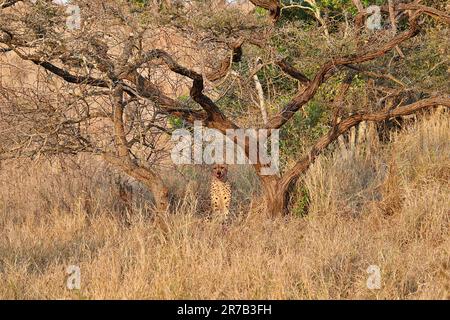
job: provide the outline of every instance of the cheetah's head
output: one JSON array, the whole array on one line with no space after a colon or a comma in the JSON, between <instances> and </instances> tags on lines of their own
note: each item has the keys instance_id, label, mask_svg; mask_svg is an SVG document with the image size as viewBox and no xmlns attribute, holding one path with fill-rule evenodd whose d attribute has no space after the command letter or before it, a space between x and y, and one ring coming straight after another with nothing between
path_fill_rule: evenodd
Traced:
<instances>
[{"instance_id":1,"label":"cheetah's head","mask_svg":"<svg viewBox=\"0 0 450 320\"><path fill-rule=\"evenodd\" d=\"M213 176L222 181L226 181L227 179L228 168L227 165L223 164L215 164L213 167Z\"/></svg>"}]
</instances>

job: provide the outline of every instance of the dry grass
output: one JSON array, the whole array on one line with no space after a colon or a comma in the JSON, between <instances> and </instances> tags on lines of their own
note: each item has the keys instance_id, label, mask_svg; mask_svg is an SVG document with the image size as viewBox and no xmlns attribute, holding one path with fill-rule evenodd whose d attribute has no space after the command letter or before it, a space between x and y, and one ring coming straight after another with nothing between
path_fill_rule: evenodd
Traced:
<instances>
[{"instance_id":1,"label":"dry grass","mask_svg":"<svg viewBox=\"0 0 450 320\"><path fill-rule=\"evenodd\" d=\"M130 213L117 199L113 183L106 170L98 166L63 172L49 172L44 164L29 168L3 168L0 178L0 299L75 299L172 298L325 299L413 299L450 299L450 214L449 210L450 138L448 115L433 117L395 136L392 144L366 146L344 156L338 152L322 158L312 167L305 180L310 197L309 214L303 218L293 216L277 220L264 220L254 215L241 213L228 228L202 218L202 201L197 199L196 192L204 195L204 175L199 175L184 188L178 187L177 193L184 196L177 204L177 213L153 219L145 200L149 195L143 194L134 199L133 209ZM256 190L251 176L234 173L234 183L241 189L239 197L248 199ZM67 290L67 265L78 265L81 269L81 290ZM368 265L378 265L381 270L381 290L369 290L366 286Z\"/></svg>"}]
</instances>

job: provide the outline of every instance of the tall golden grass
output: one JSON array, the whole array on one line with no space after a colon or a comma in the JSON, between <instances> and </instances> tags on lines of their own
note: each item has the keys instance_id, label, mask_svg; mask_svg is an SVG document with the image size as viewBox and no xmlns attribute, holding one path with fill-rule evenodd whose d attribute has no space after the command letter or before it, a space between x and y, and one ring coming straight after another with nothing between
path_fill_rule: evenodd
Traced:
<instances>
[{"instance_id":1,"label":"tall golden grass","mask_svg":"<svg viewBox=\"0 0 450 320\"><path fill-rule=\"evenodd\" d=\"M244 169L235 168L232 177L237 197L234 220L226 227L205 218L205 189L207 174L203 171L186 174L176 182L173 191L178 195L175 212L155 219L148 207L146 193L135 188L132 207L123 205L117 195L114 180L108 170L97 164L64 170L42 162L33 166L4 165L0 175L0 299L152 299L156 298L217 299L450 299L450 178L450 135L448 115L436 114L392 136L392 143L363 145L350 152L336 151L320 158L313 166L304 180L309 196L309 208L306 215L272 219L261 218L255 211L238 204L248 202L258 191L255 178ZM66 286L67 277L66 268L70 265L78 265L81 271L81 290L69 290ZM381 286L379 290L367 288L367 267L377 264L381 271Z\"/></svg>"}]
</instances>

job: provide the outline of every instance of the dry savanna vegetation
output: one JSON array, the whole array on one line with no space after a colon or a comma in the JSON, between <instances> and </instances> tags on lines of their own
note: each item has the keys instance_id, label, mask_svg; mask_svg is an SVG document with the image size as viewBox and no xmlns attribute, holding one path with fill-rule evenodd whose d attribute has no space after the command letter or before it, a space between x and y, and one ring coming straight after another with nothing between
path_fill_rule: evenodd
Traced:
<instances>
[{"instance_id":1,"label":"dry savanna vegetation","mask_svg":"<svg viewBox=\"0 0 450 320\"><path fill-rule=\"evenodd\" d=\"M261 299L450 299L450 216L448 212L450 164L448 152L450 137L448 115L434 115L429 118L397 134L389 146L377 146L368 153L359 148L351 152L336 152L318 160L305 177L305 184L311 195L308 214L304 217L292 216L267 220L251 211L240 209L236 218L225 231L222 225L205 219L199 211L202 199L193 184L204 185L204 178L189 182L179 191L182 197L174 212L161 216L161 221L154 220L150 209L137 198L133 201L131 210L127 211L115 193L115 185L107 179L104 170L94 165L77 169L68 174L58 171L50 173L49 164L2 170L0 237L1 262L0 297L11 299L135 299L140 298L157 299L222 299L226 298ZM81 290L66 289L66 267L77 264L81 270ZM381 289L369 290L366 285L369 265L378 265L381 270ZM232 180L244 190L252 179L244 170L237 168Z\"/></svg>"},{"instance_id":2,"label":"dry savanna vegetation","mask_svg":"<svg viewBox=\"0 0 450 320\"><path fill-rule=\"evenodd\" d=\"M446 1L352 0L147 1L143 0L71 1L72 9L56 1L0 0L0 299L450 299L450 118L450 40L450 7ZM179 128L191 132L197 123L224 134L229 129L255 128L279 131L280 172L272 176L260 173L267 165L260 160L248 165L229 165L228 177L233 196L226 220L216 220L210 202L211 166L205 165L176 164L171 161L172 133ZM81 271L79 289L67 286L73 265ZM250 140L234 141L249 156Z\"/></svg>"}]
</instances>

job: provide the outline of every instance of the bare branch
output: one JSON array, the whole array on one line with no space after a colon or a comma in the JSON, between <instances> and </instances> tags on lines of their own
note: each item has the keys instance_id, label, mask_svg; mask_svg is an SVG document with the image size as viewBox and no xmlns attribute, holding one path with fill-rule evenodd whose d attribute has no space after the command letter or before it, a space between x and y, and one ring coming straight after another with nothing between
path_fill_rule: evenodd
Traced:
<instances>
[{"instance_id":1,"label":"bare branch","mask_svg":"<svg viewBox=\"0 0 450 320\"><path fill-rule=\"evenodd\" d=\"M205 121L213 128L217 129L223 132L227 129L234 128L238 128L235 124L226 118L222 112L214 102L210 98L203 94L204 84L202 75L177 63L168 53L162 50L157 49L148 54L156 58L160 58L164 61L171 71L189 78L193 80L193 84L190 90L190 94L194 101L198 103L207 113L208 117Z\"/></svg>"},{"instance_id":2,"label":"bare branch","mask_svg":"<svg viewBox=\"0 0 450 320\"><path fill-rule=\"evenodd\" d=\"M265 106L265 102L264 93L262 86L257 74L255 73L253 77L255 84L256 89L258 94L259 102L258 106L259 106L261 113L264 125L266 125L268 120L267 111ZM261 61L259 57L257 60L257 64L261 64Z\"/></svg>"},{"instance_id":3,"label":"bare branch","mask_svg":"<svg viewBox=\"0 0 450 320\"><path fill-rule=\"evenodd\" d=\"M384 111L369 113L358 113L348 117L332 127L327 134L318 140L311 149L307 156L298 161L295 166L284 175L282 179L281 184L285 186L294 182L302 174L307 170L317 157L320 154L333 142L340 136L353 127L364 121L379 122L400 116L404 116L412 114L424 109L436 106L444 106L448 108L450 107L450 96L441 96L420 100L411 104Z\"/></svg>"},{"instance_id":4,"label":"bare branch","mask_svg":"<svg viewBox=\"0 0 450 320\"><path fill-rule=\"evenodd\" d=\"M397 29L395 13L395 8L394 1L392 0L388 0L389 14L392 30L392 34L394 35L397 33ZM399 46L397 45L395 48L398 54L403 58L405 57Z\"/></svg>"},{"instance_id":5,"label":"bare branch","mask_svg":"<svg viewBox=\"0 0 450 320\"><path fill-rule=\"evenodd\" d=\"M276 62L276 63L281 69L283 71L287 74L301 82L307 84L310 82L310 79L288 63L285 59L281 59Z\"/></svg>"},{"instance_id":6,"label":"bare branch","mask_svg":"<svg viewBox=\"0 0 450 320\"><path fill-rule=\"evenodd\" d=\"M328 77L330 72L340 66L344 66L350 64L356 64L369 61L382 56L399 44L415 36L418 32L418 28L415 19L411 19L410 29L402 34L397 36L376 50L357 55L353 55L331 60L325 63L316 74L314 78L304 90L299 93L277 114L270 119L266 127L270 129L274 129L279 128L283 125L305 104L313 98L319 88Z\"/></svg>"},{"instance_id":7,"label":"bare branch","mask_svg":"<svg viewBox=\"0 0 450 320\"><path fill-rule=\"evenodd\" d=\"M33 63L44 68L54 74L60 77L67 82L75 84L85 84L98 87L102 87L106 88L110 87L110 84L104 80L100 79L96 79L88 76L78 76L74 75L67 71L63 69L58 67L51 63L46 61L41 61L33 59L30 59Z\"/></svg>"},{"instance_id":8,"label":"bare branch","mask_svg":"<svg viewBox=\"0 0 450 320\"><path fill-rule=\"evenodd\" d=\"M270 17L275 21L276 21L280 18L281 5L279 0L250 0L250 2L256 6L263 8L269 11Z\"/></svg>"},{"instance_id":9,"label":"bare branch","mask_svg":"<svg viewBox=\"0 0 450 320\"><path fill-rule=\"evenodd\" d=\"M415 10L422 12L426 14L435 18L439 19L448 24L450 24L450 15L437 9L423 5L412 3L400 3L395 6L395 9L400 11ZM382 10L388 12L389 10L390 9L383 5Z\"/></svg>"},{"instance_id":10,"label":"bare branch","mask_svg":"<svg viewBox=\"0 0 450 320\"><path fill-rule=\"evenodd\" d=\"M231 67L232 62L237 62L241 61L242 55L242 49L243 39L240 39L231 44L232 53L230 57L226 57L220 62L220 67L206 74L206 77L208 80L213 82L223 78L227 75Z\"/></svg>"},{"instance_id":11,"label":"bare branch","mask_svg":"<svg viewBox=\"0 0 450 320\"><path fill-rule=\"evenodd\" d=\"M18 2L22 2L22 0L4 0L0 5L0 9L2 9L10 7L18 3Z\"/></svg>"}]
</instances>

